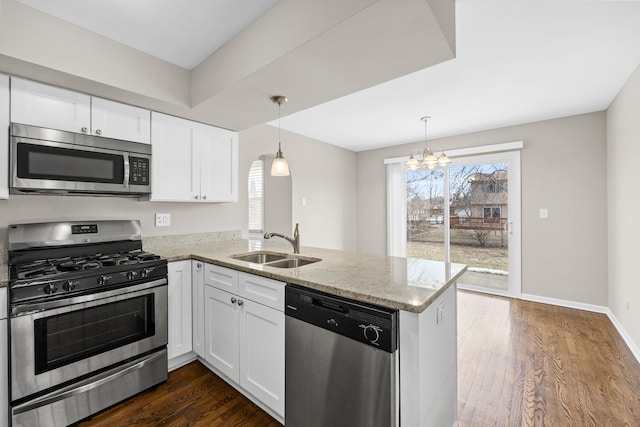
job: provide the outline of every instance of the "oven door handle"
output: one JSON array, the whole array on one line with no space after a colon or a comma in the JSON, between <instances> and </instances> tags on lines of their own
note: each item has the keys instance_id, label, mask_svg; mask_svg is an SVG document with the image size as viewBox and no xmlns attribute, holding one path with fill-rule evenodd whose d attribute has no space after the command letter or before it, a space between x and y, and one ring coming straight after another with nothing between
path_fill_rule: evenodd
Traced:
<instances>
[{"instance_id":1,"label":"oven door handle","mask_svg":"<svg viewBox=\"0 0 640 427\"><path fill-rule=\"evenodd\" d=\"M165 286L169 283L167 278L163 278L140 284L92 294L73 297L58 300L35 303L23 303L11 307L11 317L15 317L27 313L41 312L42 311L84 303L96 301L112 297L120 296L161 286Z\"/></svg>"},{"instance_id":2,"label":"oven door handle","mask_svg":"<svg viewBox=\"0 0 640 427\"><path fill-rule=\"evenodd\" d=\"M135 361L131 362L127 365L110 370L103 374L99 379L95 380L92 377L79 385L75 384L41 397L27 404L15 406L12 410L15 415L25 412L30 411L39 407L47 405L84 393L142 368L165 355L162 350L140 361Z\"/></svg>"}]
</instances>

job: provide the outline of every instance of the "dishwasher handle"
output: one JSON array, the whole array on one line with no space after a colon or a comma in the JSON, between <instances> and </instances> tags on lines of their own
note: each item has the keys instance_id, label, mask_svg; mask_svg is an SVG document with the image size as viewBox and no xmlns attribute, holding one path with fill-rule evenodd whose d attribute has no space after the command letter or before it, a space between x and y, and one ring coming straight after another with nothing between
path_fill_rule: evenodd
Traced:
<instances>
[{"instance_id":1,"label":"dishwasher handle","mask_svg":"<svg viewBox=\"0 0 640 427\"><path fill-rule=\"evenodd\" d=\"M350 310L341 304L326 300L325 299L313 298L313 304L320 307L343 314L347 314Z\"/></svg>"}]
</instances>

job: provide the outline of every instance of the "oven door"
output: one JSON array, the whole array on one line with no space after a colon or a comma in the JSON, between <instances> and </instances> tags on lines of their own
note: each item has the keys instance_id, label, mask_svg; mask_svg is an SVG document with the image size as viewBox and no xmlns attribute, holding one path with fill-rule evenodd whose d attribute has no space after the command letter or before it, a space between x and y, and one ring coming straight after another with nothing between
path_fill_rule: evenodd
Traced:
<instances>
[{"instance_id":1,"label":"oven door","mask_svg":"<svg viewBox=\"0 0 640 427\"><path fill-rule=\"evenodd\" d=\"M82 377L127 361L167 345L167 279L158 280L102 293L12 308L10 321L11 337L11 398L12 402L76 380Z\"/></svg>"},{"instance_id":2,"label":"oven door","mask_svg":"<svg viewBox=\"0 0 640 427\"><path fill-rule=\"evenodd\" d=\"M25 192L43 190L64 192L109 193L129 193L129 156L127 152L93 147L82 146L58 142L35 140L12 137L11 144L11 186L13 192Z\"/></svg>"}]
</instances>

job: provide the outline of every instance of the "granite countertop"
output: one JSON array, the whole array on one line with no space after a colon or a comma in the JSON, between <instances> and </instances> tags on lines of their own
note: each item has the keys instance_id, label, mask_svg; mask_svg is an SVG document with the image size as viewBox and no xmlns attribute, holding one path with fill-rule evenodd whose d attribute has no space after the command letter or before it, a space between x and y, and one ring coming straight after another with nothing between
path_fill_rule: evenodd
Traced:
<instances>
[{"instance_id":1,"label":"granite countertop","mask_svg":"<svg viewBox=\"0 0 640 427\"><path fill-rule=\"evenodd\" d=\"M453 284L466 269L466 265L409 258L404 258L307 247L301 247L300 256L320 258L322 261L296 268L284 269L255 264L230 258L234 255L257 250L292 253L292 247L286 243L279 243L262 240L238 240L224 241L166 247L153 247L145 246L145 250L164 256L169 262L189 259L193 259L315 289L336 295L402 310L418 313L422 312L447 288Z\"/></svg>"},{"instance_id":2,"label":"granite countertop","mask_svg":"<svg viewBox=\"0 0 640 427\"><path fill-rule=\"evenodd\" d=\"M295 268L284 269L255 264L230 258L230 256L256 250L292 253L290 244L261 240L251 240L235 239L168 246L145 245L145 250L164 256L169 262L183 260L193 259L235 269L289 283L297 284L336 295L402 310L419 313L423 311L466 270L466 265L410 258L404 258L309 247L301 247L301 256L320 258L319 262ZM0 264L0 287L6 287L8 283L8 266Z\"/></svg>"}]
</instances>

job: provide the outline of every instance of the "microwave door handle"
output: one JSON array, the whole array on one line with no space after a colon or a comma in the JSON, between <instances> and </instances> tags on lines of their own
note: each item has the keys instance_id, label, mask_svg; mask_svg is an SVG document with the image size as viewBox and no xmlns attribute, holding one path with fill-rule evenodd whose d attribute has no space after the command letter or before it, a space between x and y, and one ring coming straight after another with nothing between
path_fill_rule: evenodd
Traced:
<instances>
[{"instance_id":1,"label":"microwave door handle","mask_svg":"<svg viewBox=\"0 0 640 427\"><path fill-rule=\"evenodd\" d=\"M129 188L130 168L130 164L129 155L124 155L124 188L127 189Z\"/></svg>"}]
</instances>

